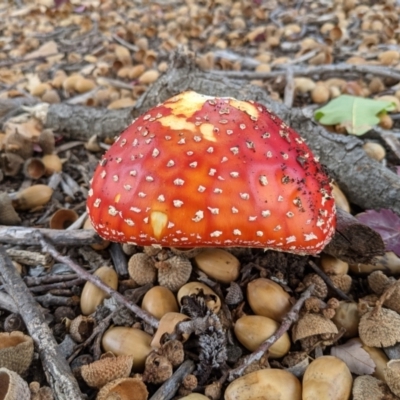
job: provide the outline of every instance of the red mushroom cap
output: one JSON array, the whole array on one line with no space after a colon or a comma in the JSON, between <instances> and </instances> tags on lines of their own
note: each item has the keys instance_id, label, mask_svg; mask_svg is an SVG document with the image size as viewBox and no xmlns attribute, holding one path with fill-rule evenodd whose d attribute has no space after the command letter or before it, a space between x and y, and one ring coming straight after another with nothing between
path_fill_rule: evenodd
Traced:
<instances>
[{"instance_id":1,"label":"red mushroom cap","mask_svg":"<svg viewBox=\"0 0 400 400\"><path fill-rule=\"evenodd\" d=\"M267 248L301 254L318 254L333 236L335 225L335 207L329 179L302 138L275 115L263 106L251 101L241 101L231 98L215 98L189 91L180 94L155 107L135 120L119 137L103 157L94 175L87 203L89 216L99 235L108 240L146 245L157 244L163 246L179 247L242 246Z\"/></svg>"}]
</instances>

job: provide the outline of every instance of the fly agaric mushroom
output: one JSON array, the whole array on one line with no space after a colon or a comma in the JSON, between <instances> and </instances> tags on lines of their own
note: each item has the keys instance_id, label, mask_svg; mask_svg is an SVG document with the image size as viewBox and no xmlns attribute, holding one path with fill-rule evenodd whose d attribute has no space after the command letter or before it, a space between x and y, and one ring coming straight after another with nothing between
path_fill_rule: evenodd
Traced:
<instances>
[{"instance_id":1,"label":"fly agaric mushroom","mask_svg":"<svg viewBox=\"0 0 400 400\"><path fill-rule=\"evenodd\" d=\"M291 128L261 104L224 97L211 97L188 90L153 108L135 120L117 139L103 157L94 175L87 202L89 215L94 228L104 239L120 242L130 242L141 246L155 245L174 247L246 246L285 251L300 254L318 254L333 236L336 221L334 200L331 194L330 180L302 138Z\"/></svg>"}]
</instances>

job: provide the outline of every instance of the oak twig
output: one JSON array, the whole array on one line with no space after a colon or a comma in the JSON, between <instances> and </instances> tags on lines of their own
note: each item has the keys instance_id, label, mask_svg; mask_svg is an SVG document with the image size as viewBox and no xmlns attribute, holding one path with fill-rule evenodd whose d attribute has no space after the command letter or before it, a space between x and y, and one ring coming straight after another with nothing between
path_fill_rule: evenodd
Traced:
<instances>
[{"instance_id":1,"label":"oak twig","mask_svg":"<svg viewBox=\"0 0 400 400\"><path fill-rule=\"evenodd\" d=\"M82 278L92 283L104 291L110 296L114 298L118 303L127 308L140 318L144 320L146 323L155 328L158 327L159 322L156 318L128 300L122 295L107 285L96 276L91 274L82 268L68 257L60 254L44 237L42 233L38 231L35 233L36 239L41 245L43 250L49 253L52 257L65 264L78 274Z\"/></svg>"},{"instance_id":2,"label":"oak twig","mask_svg":"<svg viewBox=\"0 0 400 400\"><path fill-rule=\"evenodd\" d=\"M4 248L0 244L0 271L9 295L12 297L25 324L29 333L36 345L40 355L48 382L55 393L55 397L59 400L82 399L83 397L76 380L72 374L68 364L59 351L58 346L50 329L46 323L44 316L25 284L13 265Z\"/></svg>"}]
</instances>

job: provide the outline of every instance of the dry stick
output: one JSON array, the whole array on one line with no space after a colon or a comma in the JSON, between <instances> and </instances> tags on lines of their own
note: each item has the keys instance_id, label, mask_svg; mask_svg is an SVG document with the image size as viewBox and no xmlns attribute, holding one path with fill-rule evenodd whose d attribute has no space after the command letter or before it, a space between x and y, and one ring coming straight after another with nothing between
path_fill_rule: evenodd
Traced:
<instances>
[{"instance_id":1,"label":"dry stick","mask_svg":"<svg viewBox=\"0 0 400 400\"><path fill-rule=\"evenodd\" d=\"M18 313L18 308L12 298L12 297L5 293L0 291L0 308L15 314Z\"/></svg>"},{"instance_id":2,"label":"dry stick","mask_svg":"<svg viewBox=\"0 0 400 400\"><path fill-rule=\"evenodd\" d=\"M335 286L327 274L318 267L314 262L310 260L309 264L312 268L324 281L327 285L329 287L336 292L338 296L344 300L348 301L352 301L351 300L342 290Z\"/></svg>"},{"instance_id":3,"label":"dry stick","mask_svg":"<svg viewBox=\"0 0 400 400\"><path fill-rule=\"evenodd\" d=\"M194 370L195 364L190 360L185 360L181 365L175 372L155 393L150 400L168 400L172 398L176 393L184 378Z\"/></svg>"},{"instance_id":4,"label":"dry stick","mask_svg":"<svg viewBox=\"0 0 400 400\"><path fill-rule=\"evenodd\" d=\"M81 278L80 278L75 279L66 281L53 283L42 285L31 287L30 286L30 291L34 293L47 292L54 289L62 289L69 288L75 286L79 286L84 283L85 283L85 280Z\"/></svg>"},{"instance_id":5,"label":"dry stick","mask_svg":"<svg viewBox=\"0 0 400 400\"><path fill-rule=\"evenodd\" d=\"M378 66L362 65L356 65L341 63L342 64L328 65L322 65L315 67L296 67L290 66L293 70L293 76L304 76L321 75L326 73L339 74L346 72L361 74L371 74L375 76L400 80L400 72L392 68ZM255 80L260 79L266 79L275 78L286 74L288 68L282 68L282 69L269 72L232 71L212 71L213 74L222 75L227 78Z\"/></svg>"},{"instance_id":6,"label":"dry stick","mask_svg":"<svg viewBox=\"0 0 400 400\"><path fill-rule=\"evenodd\" d=\"M286 84L284 92L284 105L290 109L293 105L294 96L295 86L292 68L288 68L286 74Z\"/></svg>"},{"instance_id":7,"label":"dry stick","mask_svg":"<svg viewBox=\"0 0 400 400\"><path fill-rule=\"evenodd\" d=\"M252 353L243 360L242 364L238 367L230 371L228 376L228 380L231 381L235 379L240 376L243 372L252 362L260 360L262 357L270 348L283 334L287 332L293 323L296 322L299 316L300 309L301 309L306 299L307 299L311 296L315 287L312 283L303 293L296 303L286 315L282 321L280 326L275 333L261 344L256 351Z\"/></svg>"},{"instance_id":8,"label":"dry stick","mask_svg":"<svg viewBox=\"0 0 400 400\"><path fill-rule=\"evenodd\" d=\"M78 274L74 274L70 273L72 274L58 275L48 275L37 277L29 276L25 276L23 279L25 283L28 287L43 285L48 284L57 283L74 280L79 278Z\"/></svg>"},{"instance_id":9,"label":"dry stick","mask_svg":"<svg viewBox=\"0 0 400 400\"><path fill-rule=\"evenodd\" d=\"M58 346L51 331L46 323L43 314L13 265L4 248L0 244L0 272L6 285L7 290L17 306L20 314L24 321L30 335L38 348L39 352L48 381L55 394L56 399L61 400L82 399L83 397L76 380L72 374L68 365L65 359L58 350Z\"/></svg>"},{"instance_id":10,"label":"dry stick","mask_svg":"<svg viewBox=\"0 0 400 400\"><path fill-rule=\"evenodd\" d=\"M155 328L158 328L159 321L154 317L136 305L127 300L124 296L107 285L98 277L89 273L74 262L69 257L61 255L44 237L40 231L35 233L36 239L42 247L43 251L48 252L55 259L71 268L74 271L82 278L90 282L104 291L110 296L114 298L118 303L127 308L140 318L144 320L146 323Z\"/></svg>"},{"instance_id":11,"label":"dry stick","mask_svg":"<svg viewBox=\"0 0 400 400\"><path fill-rule=\"evenodd\" d=\"M72 231L47 229L43 228L33 228L14 226L4 226L0 225L0 243L7 243L17 245L40 245L38 238L33 234L38 231L43 235L48 237L59 245L62 246L81 246L99 243L103 240L101 239L94 230L89 229Z\"/></svg>"}]
</instances>

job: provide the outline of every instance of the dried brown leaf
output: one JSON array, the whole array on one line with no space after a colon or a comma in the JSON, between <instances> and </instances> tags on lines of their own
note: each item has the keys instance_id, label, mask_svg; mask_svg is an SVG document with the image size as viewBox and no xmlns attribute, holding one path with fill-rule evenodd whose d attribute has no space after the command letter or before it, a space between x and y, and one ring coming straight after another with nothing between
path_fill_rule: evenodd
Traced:
<instances>
[{"instance_id":1,"label":"dried brown leaf","mask_svg":"<svg viewBox=\"0 0 400 400\"><path fill-rule=\"evenodd\" d=\"M376 365L368 353L362 348L362 344L359 340L355 339L351 339L342 345L335 346L331 348L331 355L339 358L346 363L351 372L357 375L361 375L372 374L375 370Z\"/></svg>"}]
</instances>

